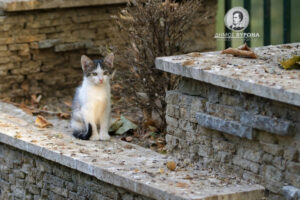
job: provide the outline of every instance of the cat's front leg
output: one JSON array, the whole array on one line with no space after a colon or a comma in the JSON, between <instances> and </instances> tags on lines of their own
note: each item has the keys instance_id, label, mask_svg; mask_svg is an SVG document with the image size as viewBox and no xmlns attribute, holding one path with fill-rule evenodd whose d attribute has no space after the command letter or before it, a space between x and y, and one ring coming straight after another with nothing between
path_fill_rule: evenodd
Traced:
<instances>
[{"instance_id":1,"label":"cat's front leg","mask_svg":"<svg viewBox=\"0 0 300 200\"><path fill-rule=\"evenodd\" d=\"M108 140L110 139L110 135L108 134L110 123L110 108L107 108L103 114L103 115L100 121L100 140Z\"/></svg>"},{"instance_id":2,"label":"cat's front leg","mask_svg":"<svg viewBox=\"0 0 300 200\"><path fill-rule=\"evenodd\" d=\"M85 107L84 109L83 107L83 113L85 121L87 124L91 124L92 130L92 134L90 138L88 139L93 140L95 141L100 140L100 136L97 129L97 125L96 125L94 116L92 110L94 109Z\"/></svg>"}]
</instances>

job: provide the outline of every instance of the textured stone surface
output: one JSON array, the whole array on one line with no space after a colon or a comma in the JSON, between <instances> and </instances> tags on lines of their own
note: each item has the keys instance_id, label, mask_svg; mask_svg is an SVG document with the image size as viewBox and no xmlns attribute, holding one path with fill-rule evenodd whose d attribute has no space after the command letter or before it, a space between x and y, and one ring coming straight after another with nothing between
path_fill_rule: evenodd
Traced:
<instances>
[{"instance_id":1,"label":"textured stone surface","mask_svg":"<svg viewBox=\"0 0 300 200\"><path fill-rule=\"evenodd\" d=\"M92 194L91 190L95 192L94 196L100 199L108 194L117 195L114 188L121 188L134 193L151 198L158 199L210 199L216 197L226 199L260 199L263 195L263 187L243 181L228 178L225 185L222 177L206 170L200 171L191 166L187 166L173 157L160 154L152 151L114 138L110 141L98 142L78 140L70 136L71 132L68 122L54 118L48 120L54 124L53 128L43 129L34 126L34 117L28 115L19 109L4 103L0 103L0 145L10 155L7 160L0 150L0 174L6 174L0 178L4 185L0 184L2 191L8 184L9 179L13 182L19 179L30 181L36 179L36 184L31 184L26 187L19 187L24 183L10 186L15 188L13 195L21 196L28 194L41 196L47 194L50 199L57 198L63 199L76 196L87 196ZM97 183L81 187L80 183L86 182L78 173L89 177L110 185L104 188ZM174 160L178 163L177 170L171 171L167 169L166 164L169 160ZM9 177L10 171L15 165L20 166L13 172L14 176ZM28 162L22 162L21 156L31 157ZM114 196L108 196L108 199L119 199ZM32 165L35 170L25 170ZM67 171L72 169L72 173L64 172L67 166ZM13 148L19 149L14 154ZM5 164L1 163L4 158ZM7 148L4 144L11 146ZM161 174L162 168L165 172ZM178 145L186 145L182 143ZM61 166L59 170L57 166ZM192 179L185 178L192 177Z\"/></svg>"},{"instance_id":2,"label":"textured stone surface","mask_svg":"<svg viewBox=\"0 0 300 200\"><path fill-rule=\"evenodd\" d=\"M283 70L278 67L278 59L282 59L293 54L300 54L300 43L294 43L288 45L268 46L264 47L254 48L254 52L258 55L258 59L251 59L234 57L216 52L203 53L198 57L194 57L189 54L184 55L156 58L156 68L161 70L197 80L203 81L214 85L231 89L287 103L300 106L300 88L298 87L300 83L300 71L295 69L293 70ZM195 64L189 65L184 65L183 63L188 60L190 60Z\"/></svg>"},{"instance_id":3,"label":"textured stone surface","mask_svg":"<svg viewBox=\"0 0 300 200\"><path fill-rule=\"evenodd\" d=\"M224 120L224 119L212 116L207 114L201 113L197 113L196 116L198 122L201 126L215 130L221 131L227 133L237 136L241 137L245 137L249 139L252 139L252 128L233 121Z\"/></svg>"},{"instance_id":4,"label":"textured stone surface","mask_svg":"<svg viewBox=\"0 0 300 200\"><path fill-rule=\"evenodd\" d=\"M273 200L284 199L283 187L287 184L296 188L300 187L299 149L300 143L300 128L300 119L297 113L300 113L300 107L282 103L256 96L216 86L202 82L189 79L183 79L178 90L168 91L166 95L167 109L166 115L167 123L167 132L166 139L168 151L178 158L188 163L192 163L202 169L213 169L221 173L225 172L252 182L263 184L269 191L268 199ZM251 127L253 130L252 139L241 138L227 132L234 132L229 128L217 129L221 124L229 121ZM222 122L220 123L207 124L208 118L211 122ZM195 116L200 113L202 116L201 120ZM247 113L247 117L243 117L243 113ZM293 131L292 125L295 125Z\"/></svg>"},{"instance_id":5,"label":"textured stone surface","mask_svg":"<svg viewBox=\"0 0 300 200\"><path fill-rule=\"evenodd\" d=\"M292 132L292 121L282 120L266 116L260 115L256 115L252 113L248 112L243 112L240 119L241 123L246 124L255 128L267 131L273 133L275 133L280 135L284 135L288 134Z\"/></svg>"},{"instance_id":6,"label":"textured stone surface","mask_svg":"<svg viewBox=\"0 0 300 200\"><path fill-rule=\"evenodd\" d=\"M300 196L300 189L292 186L284 186L283 189L285 198L287 199L285 200L299 200Z\"/></svg>"}]
</instances>

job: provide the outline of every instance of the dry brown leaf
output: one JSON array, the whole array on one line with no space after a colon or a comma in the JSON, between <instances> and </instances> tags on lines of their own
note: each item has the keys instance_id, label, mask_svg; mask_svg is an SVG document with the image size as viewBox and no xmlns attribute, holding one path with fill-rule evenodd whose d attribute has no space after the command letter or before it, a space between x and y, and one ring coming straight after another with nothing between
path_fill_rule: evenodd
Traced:
<instances>
[{"instance_id":1,"label":"dry brown leaf","mask_svg":"<svg viewBox=\"0 0 300 200\"><path fill-rule=\"evenodd\" d=\"M194 57L200 57L203 55L199 52L193 52L186 55L189 55L187 56Z\"/></svg>"},{"instance_id":2,"label":"dry brown leaf","mask_svg":"<svg viewBox=\"0 0 300 200\"><path fill-rule=\"evenodd\" d=\"M26 81L25 81L21 84L21 88L26 91L30 90L29 89L29 83Z\"/></svg>"},{"instance_id":3,"label":"dry brown leaf","mask_svg":"<svg viewBox=\"0 0 300 200\"><path fill-rule=\"evenodd\" d=\"M31 96L31 102L34 104L39 104L42 97L42 95L37 96L34 94L32 95Z\"/></svg>"},{"instance_id":4,"label":"dry brown leaf","mask_svg":"<svg viewBox=\"0 0 300 200\"><path fill-rule=\"evenodd\" d=\"M246 45L248 44L245 44L243 45L238 48L228 48L222 51L221 53L224 54L230 54L235 56L244 57L253 58L257 58L256 54Z\"/></svg>"},{"instance_id":5,"label":"dry brown leaf","mask_svg":"<svg viewBox=\"0 0 300 200\"><path fill-rule=\"evenodd\" d=\"M169 161L169 163L168 161L166 165L169 170L174 171L176 168L176 163L173 161Z\"/></svg>"},{"instance_id":6,"label":"dry brown leaf","mask_svg":"<svg viewBox=\"0 0 300 200\"><path fill-rule=\"evenodd\" d=\"M187 175L184 177L184 179L191 180L193 179L191 176Z\"/></svg>"},{"instance_id":7,"label":"dry brown leaf","mask_svg":"<svg viewBox=\"0 0 300 200\"><path fill-rule=\"evenodd\" d=\"M71 115L69 113L65 113L61 112L62 113L58 113L57 116L62 119L69 119Z\"/></svg>"},{"instance_id":8,"label":"dry brown leaf","mask_svg":"<svg viewBox=\"0 0 300 200\"><path fill-rule=\"evenodd\" d=\"M129 136L124 139L128 142L130 142L134 139L130 136Z\"/></svg>"},{"instance_id":9,"label":"dry brown leaf","mask_svg":"<svg viewBox=\"0 0 300 200\"><path fill-rule=\"evenodd\" d=\"M32 140L29 142L36 143L37 143L37 140Z\"/></svg>"},{"instance_id":10,"label":"dry brown leaf","mask_svg":"<svg viewBox=\"0 0 300 200\"><path fill-rule=\"evenodd\" d=\"M63 102L64 104L70 108L72 107L72 102L71 101L67 101L67 100Z\"/></svg>"},{"instance_id":11,"label":"dry brown leaf","mask_svg":"<svg viewBox=\"0 0 300 200\"><path fill-rule=\"evenodd\" d=\"M38 115L35 122L35 125L41 128L45 128L53 126L51 123L46 120L43 116L39 115Z\"/></svg>"},{"instance_id":12,"label":"dry brown leaf","mask_svg":"<svg viewBox=\"0 0 300 200\"><path fill-rule=\"evenodd\" d=\"M195 61L193 60L187 60L183 62L182 65L183 66L193 65Z\"/></svg>"},{"instance_id":13,"label":"dry brown leaf","mask_svg":"<svg viewBox=\"0 0 300 200\"><path fill-rule=\"evenodd\" d=\"M179 182L177 184L176 182L176 187L184 188L188 188L189 186L187 183Z\"/></svg>"},{"instance_id":14,"label":"dry brown leaf","mask_svg":"<svg viewBox=\"0 0 300 200\"><path fill-rule=\"evenodd\" d=\"M137 173L139 172L139 169L136 168L135 170L134 168L134 172Z\"/></svg>"},{"instance_id":15,"label":"dry brown leaf","mask_svg":"<svg viewBox=\"0 0 300 200\"><path fill-rule=\"evenodd\" d=\"M18 139L20 139L22 137L20 132L16 132L16 135L14 137Z\"/></svg>"}]
</instances>

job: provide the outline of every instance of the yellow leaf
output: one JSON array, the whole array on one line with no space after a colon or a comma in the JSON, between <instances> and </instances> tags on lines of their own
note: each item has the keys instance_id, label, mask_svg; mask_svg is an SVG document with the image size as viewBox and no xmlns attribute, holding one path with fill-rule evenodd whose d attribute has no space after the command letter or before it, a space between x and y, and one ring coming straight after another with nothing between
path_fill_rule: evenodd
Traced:
<instances>
[{"instance_id":1,"label":"yellow leaf","mask_svg":"<svg viewBox=\"0 0 300 200\"><path fill-rule=\"evenodd\" d=\"M173 161L168 161L170 162L166 162L168 163L166 164L168 169L172 171L174 171L176 168L176 163Z\"/></svg>"},{"instance_id":2,"label":"yellow leaf","mask_svg":"<svg viewBox=\"0 0 300 200\"><path fill-rule=\"evenodd\" d=\"M38 115L35 122L35 125L41 128L46 128L54 125L51 124L51 123L46 120L43 116L39 115Z\"/></svg>"}]
</instances>

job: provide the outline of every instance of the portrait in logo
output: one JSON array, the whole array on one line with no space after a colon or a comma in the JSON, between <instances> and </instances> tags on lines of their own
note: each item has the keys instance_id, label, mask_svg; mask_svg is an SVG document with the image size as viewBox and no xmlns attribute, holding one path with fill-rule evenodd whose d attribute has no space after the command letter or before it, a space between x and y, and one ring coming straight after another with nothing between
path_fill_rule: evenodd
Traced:
<instances>
[{"instance_id":1,"label":"portrait in logo","mask_svg":"<svg viewBox=\"0 0 300 200\"><path fill-rule=\"evenodd\" d=\"M224 18L225 26L229 29L233 31L242 31L246 29L249 24L249 15L247 10L241 7L233 7L235 8L231 8L226 14Z\"/></svg>"}]
</instances>

